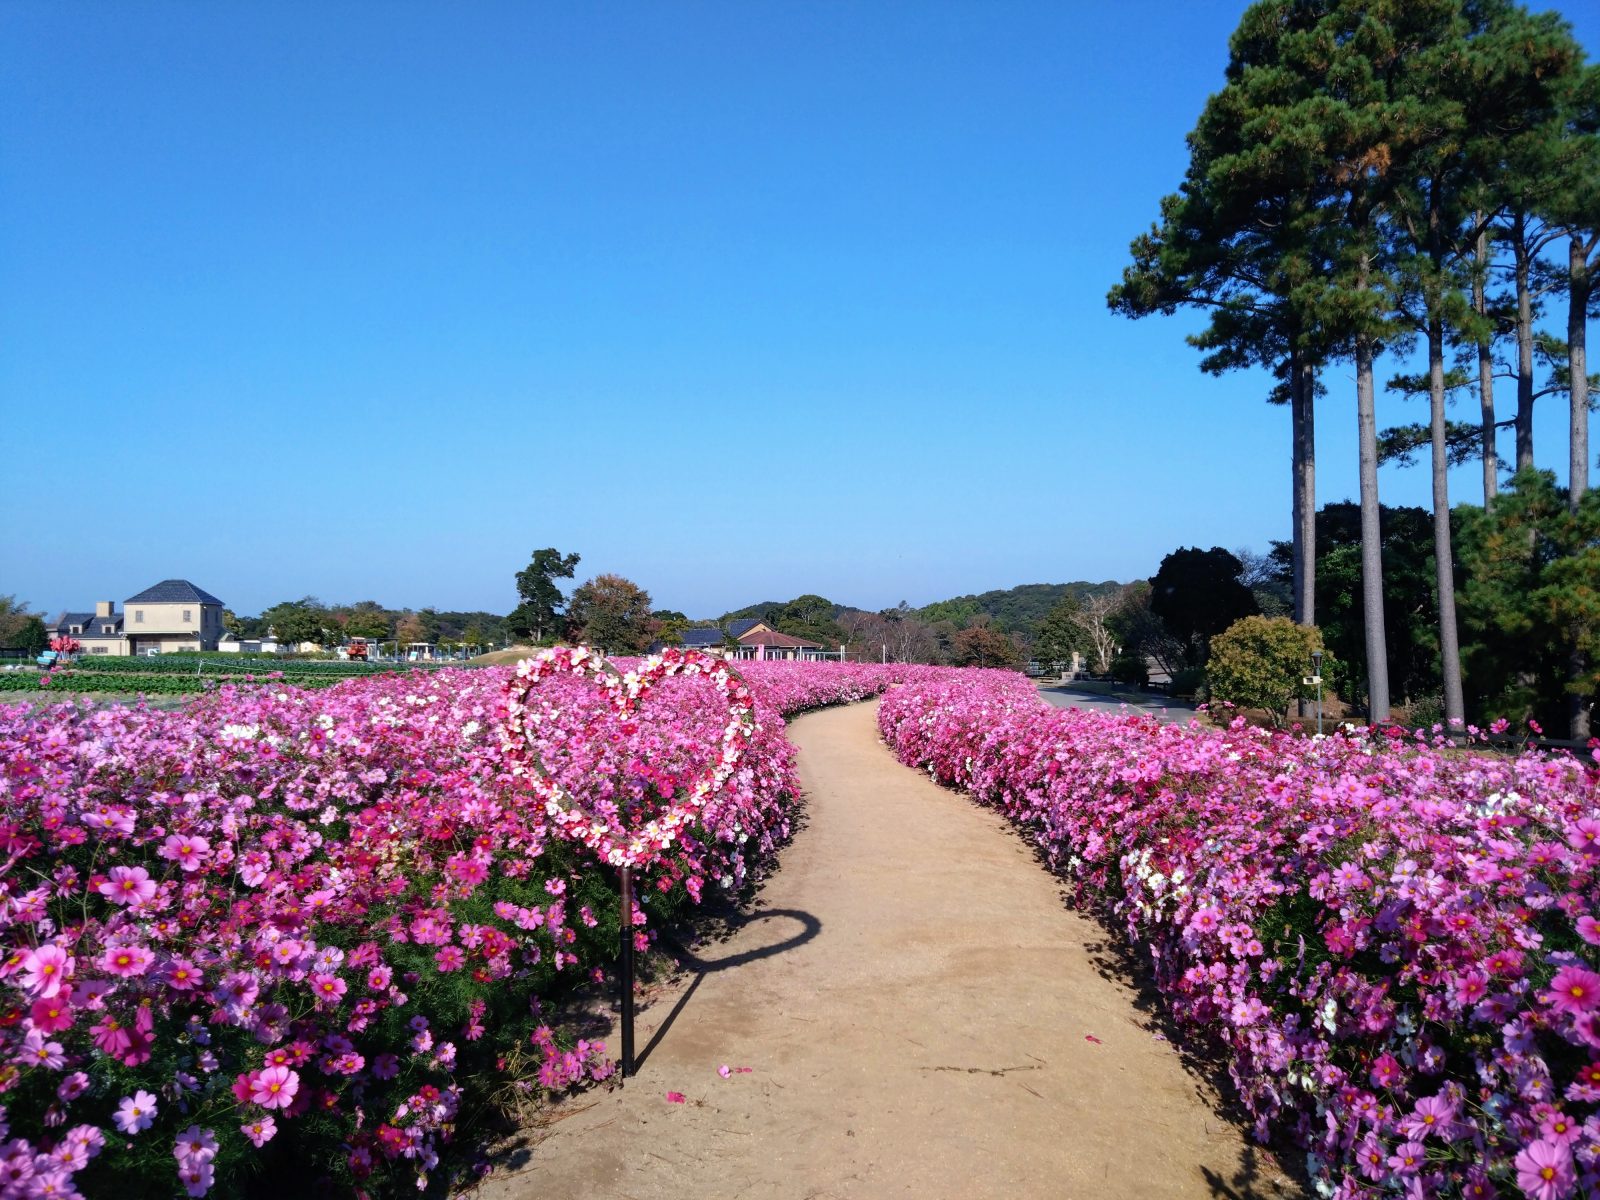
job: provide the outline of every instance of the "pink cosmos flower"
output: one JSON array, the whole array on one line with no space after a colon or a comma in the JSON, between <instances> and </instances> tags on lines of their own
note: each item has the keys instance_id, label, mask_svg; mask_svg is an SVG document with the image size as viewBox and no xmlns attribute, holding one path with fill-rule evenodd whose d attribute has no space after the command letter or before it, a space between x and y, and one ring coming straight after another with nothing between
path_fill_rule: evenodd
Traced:
<instances>
[{"instance_id":1,"label":"pink cosmos flower","mask_svg":"<svg viewBox=\"0 0 1600 1200\"><path fill-rule=\"evenodd\" d=\"M177 835L167 837L158 853L164 858L177 863L184 871L190 872L200 869L210 849L208 840L202 837Z\"/></svg>"},{"instance_id":2,"label":"pink cosmos flower","mask_svg":"<svg viewBox=\"0 0 1600 1200\"><path fill-rule=\"evenodd\" d=\"M53 944L46 944L28 952L22 961L22 986L36 997L47 999L55 997L62 986L72 974L75 960L63 949Z\"/></svg>"},{"instance_id":3,"label":"pink cosmos flower","mask_svg":"<svg viewBox=\"0 0 1600 1200\"><path fill-rule=\"evenodd\" d=\"M1407 1139L1420 1141L1430 1136L1438 1137L1442 1140L1451 1140L1454 1136L1456 1118L1459 1110L1458 1106L1441 1095L1424 1098L1418 1101L1412 1113L1401 1122L1400 1131Z\"/></svg>"},{"instance_id":4,"label":"pink cosmos flower","mask_svg":"<svg viewBox=\"0 0 1600 1200\"><path fill-rule=\"evenodd\" d=\"M27 1032L15 1054L14 1061L21 1065L39 1067L50 1070L59 1070L65 1065L64 1048L60 1043L46 1040L45 1035L35 1028Z\"/></svg>"},{"instance_id":5,"label":"pink cosmos flower","mask_svg":"<svg viewBox=\"0 0 1600 1200\"><path fill-rule=\"evenodd\" d=\"M57 1087L57 1096L64 1103L70 1103L78 1098L88 1089L90 1081L87 1075L81 1071L74 1071Z\"/></svg>"},{"instance_id":6,"label":"pink cosmos flower","mask_svg":"<svg viewBox=\"0 0 1600 1200\"><path fill-rule=\"evenodd\" d=\"M99 965L110 975L120 978L136 977L145 974L153 963L156 956L148 949L142 946L114 947L107 948L100 958Z\"/></svg>"},{"instance_id":7,"label":"pink cosmos flower","mask_svg":"<svg viewBox=\"0 0 1600 1200\"><path fill-rule=\"evenodd\" d=\"M26 1194L32 1200L81 1200L81 1195L73 1185L71 1172L64 1168L47 1168L34 1174L29 1183L29 1188Z\"/></svg>"},{"instance_id":8,"label":"pink cosmos flower","mask_svg":"<svg viewBox=\"0 0 1600 1200\"><path fill-rule=\"evenodd\" d=\"M452 972L460 969L465 961L463 952L459 946L450 945L443 947L435 953L435 958L438 968L442 972Z\"/></svg>"},{"instance_id":9,"label":"pink cosmos flower","mask_svg":"<svg viewBox=\"0 0 1600 1200\"><path fill-rule=\"evenodd\" d=\"M172 961L166 968L165 979L168 986L178 991L189 991L200 987L204 981L201 973L189 960L180 958Z\"/></svg>"},{"instance_id":10,"label":"pink cosmos flower","mask_svg":"<svg viewBox=\"0 0 1600 1200\"><path fill-rule=\"evenodd\" d=\"M35 1029L47 1034L59 1032L72 1026L74 1013L71 1007L63 997L58 996L52 999L42 999L35 1001L30 1010L30 1019Z\"/></svg>"},{"instance_id":11,"label":"pink cosmos flower","mask_svg":"<svg viewBox=\"0 0 1600 1200\"><path fill-rule=\"evenodd\" d=\"M208 1161L215 1157L217 1150L217 1143L212 1131L200 1129L199 1125L192 1125L179 1135L175 1143L174 1154L180 1162L196 1159Z\"/></svg>"},{"instance_id":12,"label":"pink cosmos flower","mask_svg":"<svg viewBox=\"0 0 1600 1200\"><path fill-rule=\"evenodd\" d=\"M310 986L318 1002L322 1004L337 1004L347 991L347 984L339 976L323 973L314 973L310 979Z\"/></svg>"},{"instance_id":13,"label":"pink cosmos flower","mask_svg":"<svg viewBox=\"0 0 1600 1200\"><path fill-rule=\"evenodd\" d=\"M1560 969L1552 980L1546 1000L1556 1011L1579 1016L1600 1006L1600 975L1581 967L1569 966Z\"/></svg>"},{"instance_id":14,"label":"pink cosmos flower","mask_svg":"<svg viewBox=\"0 0 1600 1200\"><path fill-rule=\"evenodd\" d=\"M242 1133L258 1149L274 1136L277 1130L274 1118L270 1114L239 1126Z\"/></svg>"},{"instance_id":15,"label":"pink cosmos flower","mask_svg":"<svg viewBox=\"0 0 1600 1200\"><path fill-rule=\"evenodd\" d=\"M1387 1161L1389 1166L1397 1173L1404 1176L1415 1175L1421 1170L1425 1162L1426 1149L1421 1143L1409 1141L1397 1146Z\"/></svg>"},{"instance_id":16,"label":"pink cosmos flower","mask_svg":"<svg viewBox=\"0 0 1600 1200\"><path fill-rule=\"evenodd\" d=\"M157 1110L157 1098L149 1092L137 1090L133 1096L122 1099L112 1120L123 1133L132 1135L147 1129L153 1124Z\"/></svg>"},{"instance_id":17,"label":"pink cosmos flower","mask_svg":"<svg viewBox=\"0 0 1600 1200\"><path fill-rule=\"evenodd\" d=\"M130 867L118 866L110 869L107 880L100 883L98 890L118 905L142 905L154 897L158 888L145 868L140 866Z\"/></svg>"},{"instance_id":18,"label":"pink cosmos flower","mask_svg":"<svg viewBox=\"0 0 1600 1200\"><path fill-rule=\"evenodd\" d=\"M1529 1145L1517 1154L1514 1161L1518 1186L1530 1200L1559 1200L1570 1193L1575 1184L1572 1156L1566 1147L1541 1139Z\"/></svg>"},{"instance_id":19,"label":"pink cosmos flower","mask_svg":"<svg viewBox=\"0 0 1600 1200\"><path fill-rule=\"evenodd\" d=\"M1385 1053L1374 1061L1370 1075L1373 1085L1382 1088L1393 1088L1402 1082L1404 1075L1399 1063L1392 1055Z\"/></svg>"},{"instance_id":20,"label":"pink cosmos flower","mask_svg":"<svg viewBox=\"0 0 1600 1200\"><path fill-rule=\"evenodd\" d=\"M1588 855L1600 855L1600 820L1590 817L1581 817L1573 822L1567 834L1567 844L1581 853Z\"/></svg>"},{"instance_id":21,"label":"pink cosmos flower","mask_svg":"<svg viewBox=\"0 0 1600 1200\"><path fill-rule=\"evenodd\" d=\"M1558 1109L1552 1111L1539 1123L1542 1140L1571 1149L1583 1136L1583 1127L1576 1121Z\"/></svg>"},{"instance_id":22,"label":"pink cosmos flower","mask_svg":"<svg viewBox=\"0 0 1600 1200\"><path fill-rule=\"evenodd\" d=\"M206 1195L214 1183L214 1165L210 1159L190 1159L183 1163L179 1171L179 1176L187 1195L193 1197L201 1197Z\"/></svg>"},{"instance_id":23,"label":"pink cosmos flower","mask_svg":"<svg viewBox=\"0 0 1600 1200\"><path fill-rule=\"evenodd\" d=\"M249 1099L253 1102L267 1108L287 1108L293 1101L299 1086L299 1077L296 1072L284 1067L269 1067L252 1074Z\"/></svg>"}]
</instances>

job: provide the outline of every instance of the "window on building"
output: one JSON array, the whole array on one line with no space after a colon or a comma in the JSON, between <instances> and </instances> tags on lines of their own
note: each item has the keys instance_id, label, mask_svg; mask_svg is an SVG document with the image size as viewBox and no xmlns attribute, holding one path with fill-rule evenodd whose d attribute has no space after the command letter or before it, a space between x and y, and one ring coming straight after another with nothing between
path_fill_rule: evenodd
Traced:
<instances>
[{"instance_id":1,"label":"window on building","mask_svg":"<svg viewBox=\"0 0 1600 1200\"><path fill-rule=\"evenodd\" d=\"M95 646L90 648L90 653L93 655L103 655L108 653L108 647L102 646Z\"/></svg>"},{"instance_id":2,"label":"window on building","mask_svg":"<svg viewBox=\"0 0 1600 1200\"><path fill-rule=\"evenodd\" d=\"M136 610L134 615L135 623L143 623L144 619L144 615L143 610Z\"/></svg>"},{"instance_id":3,"label":"window on building","mask_svg":"<svg viewBox=\"0 0 1600 1200\"><path fill-rule=\"evenodd\" d=\"M70 628L70 633L74 635L81 635L83 631L82 625L72 625Z\"/></svg>"},{"instance_id":4,"label":"window on building","mask_svg":"<svg viewBox=\"0 0 1600 1200\"><path fill-rule=\"evenodd\" d=\"M192 621L192 610L186 608L183 612L183 621L187 623Z\"/></svg>"}]
</instances>

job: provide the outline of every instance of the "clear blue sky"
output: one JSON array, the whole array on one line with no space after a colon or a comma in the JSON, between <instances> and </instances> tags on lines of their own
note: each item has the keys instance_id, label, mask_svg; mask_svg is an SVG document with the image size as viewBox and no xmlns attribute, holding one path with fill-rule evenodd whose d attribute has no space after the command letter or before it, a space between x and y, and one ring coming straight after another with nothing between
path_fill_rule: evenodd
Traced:
<instances>
[{"instance_id":1,"label":"clear blue sky","mask_svg":"<svg viewBox=\"0 0 1600 1200\"><path fill-rule=\"evenodd\" d=\"M1193 319L1125 321L1105 311L1103 295L1186 163L1184 135L1217 86L1241 4L1144 2L460 4L11 2L0 8L0 380L7 425L0 587L50 612L186 576L246 614L293 596L506 612L514 603L511 575L545 544L582 553L580 575L617 570L693 616L806 591L873 608L1028 582L1142 577L1179 544L1264 547L1288 532L1288 414L1264 406L1262 377L1204 378L1183 338ZM1318 419L1320 499L1355 495L1353 386L1335 369ZM1386 502L1428 503L1423 472L1384 471ZM1564 424L1553 403L1539 431L1541 461L1565 464ZM1593 55L1600 46L1600 11L1573 0L1564 7ZM1420 409L1383 397L1380 421L1412 420ZM1471 470L1457 474L1453 495L1474 498Z\"/></svg>"}]
</instances>

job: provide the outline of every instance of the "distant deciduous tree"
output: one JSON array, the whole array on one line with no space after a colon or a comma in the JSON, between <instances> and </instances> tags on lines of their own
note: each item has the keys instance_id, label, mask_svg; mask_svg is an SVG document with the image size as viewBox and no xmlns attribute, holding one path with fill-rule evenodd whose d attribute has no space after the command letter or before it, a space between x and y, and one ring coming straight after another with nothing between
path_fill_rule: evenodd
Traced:
<instances>
[{"instance_id":1,"label":"distant deciduous tree","mask_svg":"<svg viewBox=\"0 0 1600 1200\"><path fill-rule=\"evenodd\" d=\"M397 623L395 629L395 638L400 644L400 651L404 651L408 644L427 641L427 628L417 613L406 612Z\"/></svg>"},{"instance_id":2,"label":"distant deciduous tree","mask_svg":"<svg viewBox=\"0 0 1600 1200\"><path fill-rule=\"evenodd\" d=\"M952 660L955 665L1017 669L1023 662L1022 652L1010 636L986 624L979 624L957 632L952 638Z\"/></svg>"},{"instance_id":3,"label":"distant deciduous tree","mask_svg":"<svg viewBox=\"0 0 1600 1200\"><path fill-rule=\"evenodd\" d=\"M305 596L298 600L286 601L263 611L261 619L279 640L289 646L296 646L302 643L321 643L325 635L324 630L327 623L327 613L321 601L313 596Z\"/></svg>"},{"instance_id":4,"label":"distant deciduous tree","mask_svg":"<svg viewBox=\"0 0 1600 1200\"><path fill-rule=\"evenodd\" d=\"M33 616L26 602L18 601L14 594L0 595L0 647L13 648L21 648L18 640Z\"/></svg>"},{"instance_id":5,"label":"distant deciduous tree","mask_svg":"<svg viewBox=\"0 0 1600 1200\"><path fill-rule=\"evenodd\" d=\"M639 653L645 651L657 632L649 594L635 583L617 574L603 574L586 582L576 590L567 606L568 632L575 640L614 653Z\"/></svg>"}]
</instances>

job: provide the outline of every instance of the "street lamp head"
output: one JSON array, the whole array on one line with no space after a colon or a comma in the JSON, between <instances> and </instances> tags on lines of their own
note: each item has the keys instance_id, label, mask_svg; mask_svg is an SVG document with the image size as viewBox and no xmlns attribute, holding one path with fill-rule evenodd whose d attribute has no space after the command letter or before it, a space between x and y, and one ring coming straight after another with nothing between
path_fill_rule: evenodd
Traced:
<instances>
[{"instance_id":1,"label":"street lamp head","mask_svg":"<svg viewBox=\"0 0 1600 1200\"><path fill-rule=\"evenodd\" d=\"M1322 649L1318 648L1311 651L1311 657L1315 665L1320 668L1324 653Z\"/></svg>"}]
</instances>

